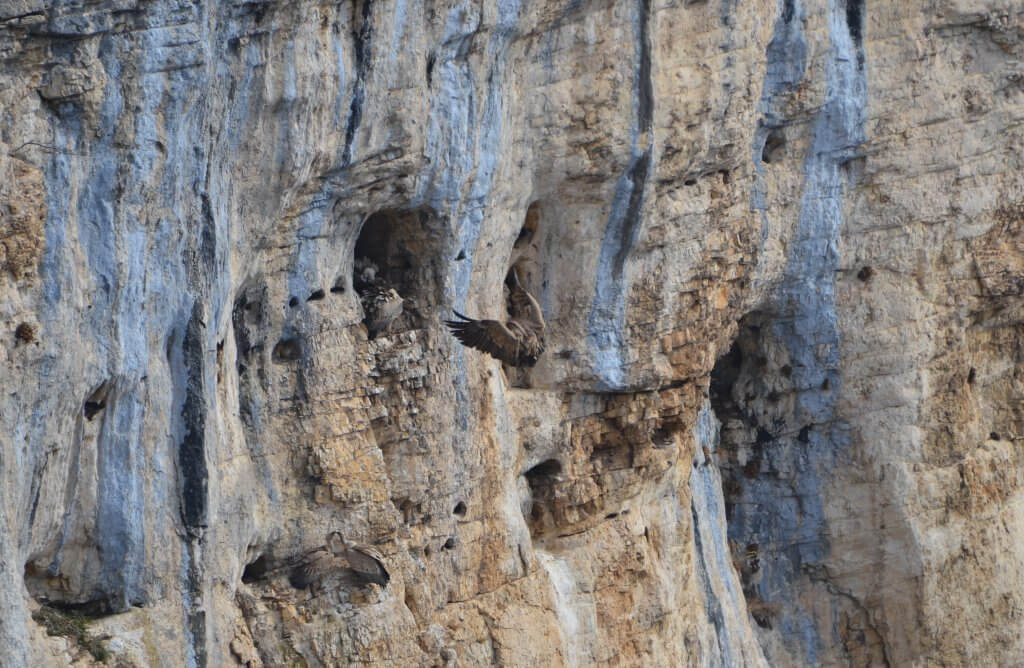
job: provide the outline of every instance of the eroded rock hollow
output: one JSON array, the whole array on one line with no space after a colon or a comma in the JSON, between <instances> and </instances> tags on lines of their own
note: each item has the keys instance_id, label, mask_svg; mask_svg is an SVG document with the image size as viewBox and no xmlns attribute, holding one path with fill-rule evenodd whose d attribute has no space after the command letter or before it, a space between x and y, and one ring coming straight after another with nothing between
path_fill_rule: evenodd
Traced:
<instances>
[{"instance_id":1,"label":"eroded rock hollow","mask_svg":"<svg viewBox=\"0 0 1024 668\"><path fill-rule=\"evenodd\" d=\"M0 4L0 423L0 650L3 666L342 666L599 666L1018 665L1024 658L1024 75L1024 8L1010 0L929 0L925 2L670 0L457 1L3 0ZM506 280L512 267L544 311L547 348L534 367L512 368L458 344L442 324L453 312L504 320ZM361 576L324 545L334 530L378 560L388 574ZM395 289L402 314L378 327L360 302L369 280Z\"/></svg>"}]
</instances>

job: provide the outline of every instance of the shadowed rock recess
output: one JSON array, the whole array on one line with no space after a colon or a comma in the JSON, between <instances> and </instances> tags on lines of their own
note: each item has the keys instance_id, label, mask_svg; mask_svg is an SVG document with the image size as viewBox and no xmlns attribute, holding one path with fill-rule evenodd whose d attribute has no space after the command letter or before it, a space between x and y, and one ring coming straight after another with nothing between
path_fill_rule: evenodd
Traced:
<instances>
[{"instance_id":1,"label":"shadowed rock recess","mask_svg":"<svg viewBox=\"0 0 1024 668\"><path fill-rule=\"evenodd\" d=\"M928 0L924 2L672 0L307 0L0 0L0 13L0 661L5 666L292 666L1009 666L1024 663L1024 13L1019 0ZM458 343L442 325L454 312L504 321L510 268L544 310L547 348L535 367L513 368ZM368 332L369 288L394 308ZM332 531L361 548L328 550Z\"/></svg>"}]
</instances>

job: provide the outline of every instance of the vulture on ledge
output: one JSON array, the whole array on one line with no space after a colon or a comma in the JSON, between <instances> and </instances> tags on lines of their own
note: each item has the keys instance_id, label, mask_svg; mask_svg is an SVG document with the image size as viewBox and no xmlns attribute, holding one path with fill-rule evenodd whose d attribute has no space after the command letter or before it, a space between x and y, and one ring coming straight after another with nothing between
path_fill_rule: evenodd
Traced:
<instances>
[{"instance_id":1,"label":"vulture on ledge","mask_svg":"<svg viewBox=\"0 0 1024 668\"><path fill-rule=\"evenodd\" d=\"M371 546L349 543L340 532L335 531L327 536L327 545L313 552L298 569L294 571L290 579L292 585L298 588L305 588L331 575L346 569L351 570L363 583L375 583L385 588L391 578L384 564L384 559L380 552Z\"/></svg>"},{"instance_id":2,"label":"vulture on ledge","mask_svg":"<svg viewBox=\"0 0 1024 668\"><path fill-rule=\"evenodd\" d=\"M392 322L402 314L404 301L394 287L378 275L379 269L376 264L367 258L358 258L355 263L355 273L353 286L360 297L360 301L364 312L364 322L368 331L369 338L373 339L378 333L386 331Z\"/></svg>"}]
</instances>

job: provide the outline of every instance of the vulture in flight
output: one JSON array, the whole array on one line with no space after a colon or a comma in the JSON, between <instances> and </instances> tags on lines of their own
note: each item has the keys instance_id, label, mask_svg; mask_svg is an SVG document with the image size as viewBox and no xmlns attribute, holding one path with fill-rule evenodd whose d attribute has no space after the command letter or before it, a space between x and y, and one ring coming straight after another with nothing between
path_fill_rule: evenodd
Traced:
<instances>
[{"instance_id":1,"label":"vulture in flight","mask_svg":"<svg viewBox=\"0 0 1024 668\"><path fill-rule=\"evenodd\" d=\"M377 276L379 270L375 263L366 258L358 258L355 264L354 288L359 295L364 314L364 319L370 338L374 338L376 334L387 329L390 324L403 313L403 299L393 287L381 277Z\"/></svg>"},{"instance_id":2,"label":"vulture in flight","mask_svg":"<svg viewBox=\"0 0 1024 668\"><path fill-rule=\"evenodd\" d=\"M349 543L340 532L335 531L328 535L326 546L313 552L306 560L291 576L291 585L301 589L320 581L329 576L347 569L351 571L364 583L374 583L386 588L391 576L384 565L384 559L380 552L371 546Z\"/></svg>"},{"instance_id":3,"label":"vulture in flight","mask_svg":"<svg viewBox=\"0 0 1024 668\"><path fill-rule=\"evenodd\" d=\"M510 290L509 301L511 318L505 323L494 320L474 320L454 310L455 316L460 319L445 321L455 337L464 345L483 351L513 367L533 367L545 348L545 324L539 304L521 285L514 267L508 279Z\"/></svg>"}]
</instances>

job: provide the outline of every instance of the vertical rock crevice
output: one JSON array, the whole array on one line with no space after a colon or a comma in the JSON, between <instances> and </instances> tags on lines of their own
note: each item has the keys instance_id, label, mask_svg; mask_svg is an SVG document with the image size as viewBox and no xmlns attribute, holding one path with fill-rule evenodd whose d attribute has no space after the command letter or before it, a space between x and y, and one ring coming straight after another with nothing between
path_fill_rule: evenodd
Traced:
<instances>
[{"instance_id":1,"label":"vertical rock crevice","mask_svg":"<svg viewBox=\"0 0 1024 668\"><path fill-rule=\"evenodd\" d=\"M173 336L168 344L169 360L175 393L180 402L178 427L173 433L177 439L175 460L177 475L179 513L185 536L180 546L181 564L180 580L183 605L185 652L191 665L206 666L206 619L204 607L204 579L203 546L209 511L209 480L206 437L207 410L205 384L205 326L202 303L195 299L178 346L174 343L179 337Z\"/></svg>"},{"instance_id":2,"label":"vertical rock crevice","mask_svg":"<svg viewBox=\"0 0 1024 668\"><path fill-rule=\"evenodd\" d=\"M202 307L200 301L195 301L182 342L182 358L186 373L184 395L181 413L183 433L178 449L177 459L179 476L181 520L186 530L191 536L198 536L207 525L208 497L208 478L207 455L205 446L207 413L205 393L205 352L204 348L205 328L202 318Z\"/></svg>"},{"instance_id":3,"label":"vertical rock crevice","mask_svg":"<svg viewBox=\"0 0 1024 668\"><path fill-rule=\"evenodd\" d=\"M355 75L348 118L346 125L342 158L342 166L347 166L352 163L354 143L362 118L366 92L366 83L370 62L371 41L373 33L372 10L374 0L356 0L352 4L352 27L353 51L355 63ZM357 21L355 14L355 8L361 4L360 16Z\"/></svg>"}]
</instances>

